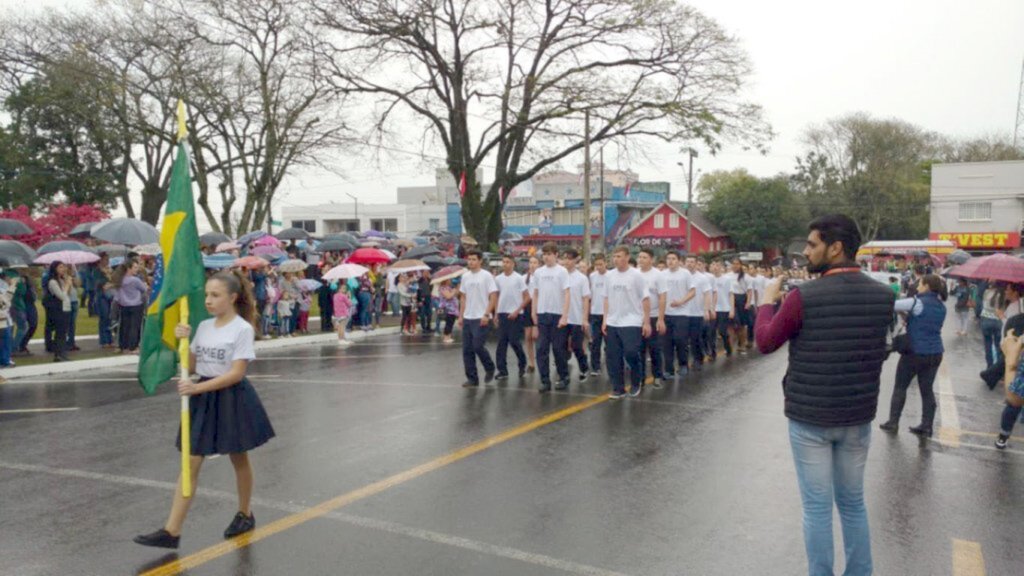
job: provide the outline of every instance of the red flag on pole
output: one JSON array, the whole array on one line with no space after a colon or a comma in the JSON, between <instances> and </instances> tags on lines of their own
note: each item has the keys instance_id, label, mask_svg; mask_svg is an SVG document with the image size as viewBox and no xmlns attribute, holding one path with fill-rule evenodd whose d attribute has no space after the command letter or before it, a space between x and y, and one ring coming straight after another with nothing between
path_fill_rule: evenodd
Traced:
<instances>
[{"instance_id":1,"label":"red flag on pole","mask_svg":"<svg viewBox=\"0 0 1024 576\"><path fill-rule=\"evenodd\" d=\"M460 198L464 198L467 189L466 176L465 172L462 172L459 184L459 188Z\"/></svg>"},{"instance_id":2,"label":"red flag on pole","mask_svg":"<svg viewBox=\"0 0 1024 576\"><path fill-rule=\"evenodd\" d=\"M625 198L629 198L631 189L631 183L627 183L624 190L624 196Z\"/></svg>"}]
</instances>

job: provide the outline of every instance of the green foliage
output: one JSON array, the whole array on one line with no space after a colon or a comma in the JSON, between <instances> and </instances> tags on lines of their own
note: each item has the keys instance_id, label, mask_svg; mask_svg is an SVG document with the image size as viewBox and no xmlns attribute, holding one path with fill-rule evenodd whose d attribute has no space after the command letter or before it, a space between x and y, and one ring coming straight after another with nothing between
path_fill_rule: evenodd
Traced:
<instances>
[{"instance_id":1,"label":"green foliage","mask_svg":"<svg viewBox=\"0 0 1024 576\"><path fill-rule=\"evenodd\" d=\"M707 215L713 222L727 232L740 250L757 250L785 245L793 236L801 233L809 220L806 206L790 187L788 179L781 176L770 178L757 178L740 169L732 171L718 171L703 175L698 186Z\"/></svg>"}]
</instances>

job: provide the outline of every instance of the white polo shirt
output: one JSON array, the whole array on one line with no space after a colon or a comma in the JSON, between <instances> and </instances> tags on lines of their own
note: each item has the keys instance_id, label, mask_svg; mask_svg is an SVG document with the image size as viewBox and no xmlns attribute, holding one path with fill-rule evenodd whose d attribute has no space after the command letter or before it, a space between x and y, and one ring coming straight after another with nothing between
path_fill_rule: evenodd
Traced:
<instances>
[{"instance_id":1,"label":"white polo shirt","mask_svg":"<svg viewBox=\"0 0 1024 576\"><path fill-rule=\"evenodd\" d=\"M691 274L692 284L696 291L695 297L684 306L684 315L690 317L704 317L706 312L705 307L705 302L707 295L713 291L713 285L706 275L698 271Z\"/></svg>"},{"instance_id":2,"label":"white polo shirt","mask_svg":"<svg viewBox=\"0 0 1024 576\"><path fill-rule=\"evenodd\" d=\"M524 277L518 273L513 271L511 274L499 273L495 278L495 282L498 288L499 294L497 309L497 314L509 314L520 308L523 302L523 292L527 291L527 286Z\"/></svg>"},{"instance_id":3,"label":"white polo shirt","mask_svg":"<svg viewBox=\"0 0 1024 576\"><path fill-rule=\"evenodd\" d=\"M469 320L480 320L485 316L489 303L490 294L497 292L498 287L492 274L488 271L482 269L474 273L467 270L460 278L459 292L465 295L466 301L463 318Z\"/></svg>"},{"instance_id":4,"label":"white polo shirt","mask_svg":"<svg viewBox=\"0 0 1024 576\"><path fill-rule=\"evenodd\" d=\"M607 273L601 274L595 271L590 273L591 306L590 315L604 315L604 300L607 294Z\"/></svg>"},{"instance_id":5,"label":"white polo shirt","mask_svg":"<svg viewBox=\"0 0 1024 576\"><path fill-rule=\"evenodd\" d=\"M606 274L607 297L608 311L604 322L611 327L642 327L645 321L643 317L643 300L650 300L650 293L647 282L642 274L636 268L628 268L625 272L621 272L617 269L611 269Z\"/></svg>"},{"instance_id":6,"label":"white polo shirt","mask_svg":"<svg viewBox=\"0 0 1024 576\"><path fill-rule=\"evenodd\" d=\"M732 308L730 295L736 280L734 276L730 273L721 275L715 279L716 295L716 312L731 312Z\"/></svg>"},{"instance_id":7,"label":"white polo shirt","mask_svg":"<svg viewBox=\"0 0 1024 576\"><path fill-rule=\"evenodd\" d=\"M652 266L647 272L639 271L648 284L651 305L650 314L650 318L656 318L658 315L659 298L661 294L667 294L668 288L663 276L663 272Z\"/></svg>"},{"instance_id":8,"label":"white polo shirt","mask_svg":"<svg viewBox=\"0 0 1024 576\"><path fill-rule=\"evenodd\" d=\"M565 291L568 287L568 271L562 266L557 264L553 266L542 266L535 271L531 280L533 285L532 289L535 293L534 309L537 314L555 314L561 316L563 311Z\"/></svg>"},{"instance_id":9,"label":"white polo shirt","mask_svg":"<svg viewBox=\"0 0 1024 576\"><path fill-rule=\"evenodd\" d=\"M568 285L570 292L570 302L568 320L569 325L583 326L583 297L591 297L590 284L588 278L578 270L569 273L568 281Z\"/></svg>"},{"instance_id":10,"label":"white polo shirt","mask_svg":"<svg viewBox=\"0 0 1024 576\"><path fill-rule=\"evenodd\" d=\"M681 267L674 272L670 268L663 271L662 276L666 284L667 289L666 302L666 316L685 316L689 302L681 306L675 307L671 306L672 301L678 301L686 297L692 287L694 289L694 281L689 271Z\"/></svg>"}]
</instances>

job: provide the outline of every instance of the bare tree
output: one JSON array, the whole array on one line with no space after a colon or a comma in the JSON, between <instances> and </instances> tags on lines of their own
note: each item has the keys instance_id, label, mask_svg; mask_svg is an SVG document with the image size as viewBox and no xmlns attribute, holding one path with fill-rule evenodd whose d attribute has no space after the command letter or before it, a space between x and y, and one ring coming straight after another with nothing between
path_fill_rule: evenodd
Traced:
<instances>
[{"instance_id":1,"label":"bare tree","mask_svg":"<svg viewBox=\"0 0 1024 576\"><path fill-rule=\"evenodd\" d=\"M584 148L582 122L585 113L592 117L592 143L614 138L624 142L652 138L670 142L699 140L714 151L730 138L761 148L771 134L758 106L743 101L741 92L749 65L735 38L694 9L665 0L305 0L331 44L331 79L342 94L365 94L376 108L369 135L379 143L399 130L407 138L410 120L423 129L427 146L439 143L444 147L448 170L456 180L466 175L468 190L462 201L462 216L470 232L485 244L495 241L501 229L501 189L508 190ZM493 185L482 192L474 174L486 163L495 164Z\"/></svg>"}]
</instances>

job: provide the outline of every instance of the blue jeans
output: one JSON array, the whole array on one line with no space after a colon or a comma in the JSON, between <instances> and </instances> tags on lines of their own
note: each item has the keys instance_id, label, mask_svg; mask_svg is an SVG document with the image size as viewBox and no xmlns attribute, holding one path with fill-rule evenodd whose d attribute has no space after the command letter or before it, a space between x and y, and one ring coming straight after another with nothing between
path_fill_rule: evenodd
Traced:
<instances>
[{"instance_id":1,"label":"blue jeans","mask_svg":"<svg viewBox=\"0 0 1024 576\"><path fill-rule=\"evenodd\" d=\"M13 346L12 330L10 326L0 328L0 366L7 366L11 364L12 344Z\"/></svg>"},{"instance_id":2,"label":"blue jeans","mask_svg":"<svg viewBox=\"0 0 1024 576\"><path fill-rule=\"evenodd\" d=\"M1001 343L1002 323L999 319L981 318L981 327L985 348L985 356L987 367L991 367L1001 356L1001 352L1000 347Z\"/></svg>"},{"instance_id":3,"label":"blue jeans","mask_svg":"<svg viewBox=\"0 0 1024 576\"><path fill-rule=\"evenodd\" d=\"M478 384L479 380L476 362L478 356L483 365L487 375L492 376L495 371L495 366L488 351L485 346L490 327L490 324L481 326L481 319L463 319L462 350L465 372L468 382Z\"/></svg>"},{"instance_id":4,"label":"blue jeans","mask_svg":"<svg viewBox=\"0 0 1024 576\"><path fill-rule=\"evenodd\" d=\"M357 294L359 323L360 327L367 329L371 323L371 295L368 291L360 290Z\"/></svg>"},{"instance_id":5,"label":"blue jeans","mask_svg":"<svg viewBox=\"0 0 1024 576\"><path fill-rule=\"evenodd\" d=\"M79 312L79 301L75 301L71 302L71 310L69 320L67 344L67 349L70 350L75 346L75 336L78 312Z\"/></svg>"},{"instance_id":6,"label":"blue jeans","mask_svg":"<svg viewBox=\"0 0 1024 576\"><path fill-rule=\"evenodd\" d=\"M616 327L608 326L606 341L606 361L609 377L616 393L625 393L624 370L624 365L628 364L630 368L633 388L640 388L642 381L641 371L642 367L641 353L642 343L642 329L638 327Z\"/></svg>"},{"instance_id":7,"label":"blue jeans","mask_svg":"<svg viewBox=\"0 0 1024 576\"><path fill-rule=\"evenodd\" d=\"M20 343L27 332L28 326L28 322L27 315L24 311L18 310L12 308L10 312L12 320L14 324L13 338L11 342L12 346L11 345L12 350L18 350L20 347Z\"/></svg>"},{"instance_id":8,"label":"blue jeans","mask_svg":"<svg viewBox=\"0 0 1024 576\"><path fill-rule=\"evenodd\" d=\"M110 315L111 299L101 293L96 293L95 308L99 318L98 321L99 343L101 346L113 344L113 338L111 330L111 320Z\"/></svg>"},{"instance_id":9,"label":"blue jeans","mask_svg":"<svg viewBox=\"0 0 1024 576\"><path fill-rule=\"evenodd\" d=\"M841 518L846 561L844 576L858 576L871 575L873 568L868 520L864 499L863 480L871 433L870 423L854 426L828 428L789 420L790 439L803 505L803 529L810 576L833 576L834 558L832 520L833 501Z\"/></svg>"}]
</instances>

